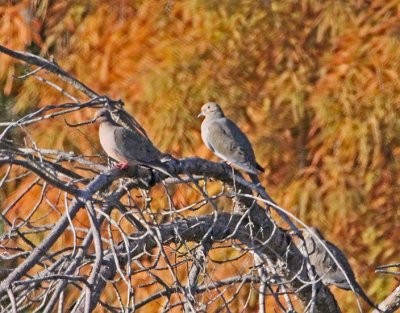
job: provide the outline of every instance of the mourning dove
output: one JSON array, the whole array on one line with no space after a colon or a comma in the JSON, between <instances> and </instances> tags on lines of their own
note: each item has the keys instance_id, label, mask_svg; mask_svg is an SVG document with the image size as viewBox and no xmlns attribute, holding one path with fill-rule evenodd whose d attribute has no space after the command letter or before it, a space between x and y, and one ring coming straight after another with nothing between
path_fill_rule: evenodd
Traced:
<instances>
[{"instance_id":1,"label":"mourning dove","mask_svg":"<svg viewBox=\"0 0 400 313\"><path fill-rule=\"evenodd\" d=\"M314 267L316 272L321 278L322 282L326 285L334 285L345 290L351 290L352 288L372 307L377 308L377 306L370 300L356 280L355 275L346 257L342 251L332 243L326 240L318 229L311 226L312 234L305 232L304 235L305 242L309 256L310 262ZM337 263L333 259L326 250L326 248L322 245L320 241L327 247L335 258ZM339 269L337 262L341 265ZM344 276L343 270L346 274Z\"/></svg>"},{"instance_id":2,"label":"mourning dove","mask_svg":"<svg viewBox=\"0 0 400 313\"><path fill-rule=\"evenodd\" d=\"M148 138L144 136L141 132L125 128L118 124L113 120L109 111L105 108L97 111L95 115L95 121L100 124L99 131L99 137L101 145L107 154L118 162L117 167L121 169L125 169L132 165L144 165L158 170L168 175L170 174L165 170L162 162L160 160L165 156L152 143Z\"/></svg>"},{"instance_id":3,"label":"mourning dove","mask_svg":"<svg viewBox=\"0 0 400 313\"><path fill-rule=\"evenodd\" d=\"M219 157L225 161L232 164L238 168L243 170L251 174L258 175L265 171L256 161L255 155L251 144L246 136L234 122L227 118L225 116L220 106L214 102L208 102L201 107L201 112L197 117L205 116L201 126L201 137L206 146Z\"/></svg>"}]
</instances>

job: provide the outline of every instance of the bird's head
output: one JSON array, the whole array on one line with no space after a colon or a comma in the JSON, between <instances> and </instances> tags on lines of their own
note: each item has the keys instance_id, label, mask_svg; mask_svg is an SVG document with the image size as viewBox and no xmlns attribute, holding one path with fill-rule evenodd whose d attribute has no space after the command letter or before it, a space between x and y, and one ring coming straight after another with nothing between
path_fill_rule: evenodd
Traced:
<instances>
[{"instance_id":1,"label":"bird's head","mask_svg":"<svg viewBox=\"0 0 400 313\"><path fill-rule=\"evenodd\" d=\"M224 114L220 106L215 102L208 102L202 106L200 114L196 117L205 116L205 117L210 116L223 117L224 115Z\"/></svg>"},{"instance_id":2,"label":"bird's head","mask_svg":"<svg viewBox=\"0 0 400 313\"><path fill-rule=\"evenodd\" d=\"M107 108L103 108L96 111L94 118L94 121L98 123L102 123L108 121L112 121L110 113Z\"/></svg>"}]
</instances>

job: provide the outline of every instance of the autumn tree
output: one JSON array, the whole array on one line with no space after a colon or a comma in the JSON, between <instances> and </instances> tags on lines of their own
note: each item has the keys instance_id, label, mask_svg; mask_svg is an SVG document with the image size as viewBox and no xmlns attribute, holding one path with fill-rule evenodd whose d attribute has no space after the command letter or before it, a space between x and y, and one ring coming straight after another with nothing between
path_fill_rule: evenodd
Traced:
<instances>
[{"instance_id":1,"label":"autumn tree","mask_svg":"<svg viewBox=\"0 0 400 313\"><path fill-rule=\"evenodd\" d=\"M264 304L302 311L309 302L319 306L335 303L329 291L318 283L301 288L305 282L316 282L307 265L298 246L301 240L278 208L266 201L262 191L238 173L223 165L205 161L212 157L199 139L199 124L195 119L201 105L212 98L218 100L249 136L267 173L261 177L262 183L299 229L303 226L294 216L308 225L318 226L346 251L362 286L373 299L382 300L396 288L396 281L385 274L374 275L375 266L398 261L399 149L399 10L398 1L192 1L82 1L26 1L0 3L0 44L14 49L14 59L0 55L1 92L0 96L1 154L2 247L3 309L51 310L58 306L78 310L98 303L97 310L133 307L147 311L161 307L174 310L255 310ZM133 168L126 172L110 171L97 139L96 125L70 127L91 118L96 107L109 107L127 127L132 127L131 115L141 122L157 146L172 156L167 164L174 178L143 168ZM357 312L353 293L334 289L340 308L347 312ZM47 57L42 59L15 50L21 50ZM32 66L20 65L15 58L25 61ZM388 303L396 303L396 292ZM319 289L323 296L312 293Z\"/></svg>"}]
</instances>

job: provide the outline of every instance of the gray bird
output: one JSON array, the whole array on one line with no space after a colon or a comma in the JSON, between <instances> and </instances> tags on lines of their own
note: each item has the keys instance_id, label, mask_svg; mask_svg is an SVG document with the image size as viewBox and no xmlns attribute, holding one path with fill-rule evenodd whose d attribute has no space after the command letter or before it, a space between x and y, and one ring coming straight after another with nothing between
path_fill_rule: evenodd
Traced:
<instances>
[{"instance_id":1,"label":"gray bird","mask_svg":"<svg viewBox=\"0 0 400 313\"><path fill-rule=\"evenodd\" d=\"M335 245L324 238L319 229L311 226L312 234L305 231L303 235L309 256L310 262L314 267L316 272L321 278L322 282L326 285L334 285L345 290L352 290L351 286L371 307L377 308L377 306L370 300L356 280L355 275L344 253ZM328 248L348 277L348 281L342 271L326 250L319 240Z\"/></svg>"},{"instance_id":2,"label":"gray bird","mask_svg":"<svg viewBox=\"0 0 400 313\"><path fill-rule=\"evenodd\" d=\"M234 122L227 118L225 116L220 106L214 102L208 102L201 107L201 112L197 117L205 116L201 126L201 136L203 141L208 148L219 157L225 161L232 164L238 168L243 170L251 174L258 175L265 171L256 161L254 151L247 137Z\"/></svg>"},{"instance_id":3,"label":"gray bird","mask_svg":"<svg viewBox=\"0 0 400 313\"><path fill-rule=\"evenodd\" d=\"M104 108L97 111L95 115L95 121L100 124L99 131L99 137L101 145L107 154L118 162L117 167L121 169L125 169L132 165L144 165L158 170L168 175L170 175L164 168L164 164L160 161L165 155L158 150L147 137L142 134L139 130L124 128L113 120L110 113L107 109Z\"/></svg>"}]
</instances>

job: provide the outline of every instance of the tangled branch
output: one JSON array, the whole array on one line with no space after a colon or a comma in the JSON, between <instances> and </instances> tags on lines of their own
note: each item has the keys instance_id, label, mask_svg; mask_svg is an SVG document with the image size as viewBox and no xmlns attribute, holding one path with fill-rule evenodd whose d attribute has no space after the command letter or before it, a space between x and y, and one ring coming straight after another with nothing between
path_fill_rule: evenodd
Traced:
<instances>
[{"instance_id":1,"label":"tangled branch","mask_svg":"<svg viewBox=\"0 0 400 313\"><path fill-rule=\"evenodd\" d=\"M71 312L91 312L97 305L113 312L137 309L157 303L166 311L180 306L186 312L214 310L227 310L242 295L248 295L244 307L250 306L251 293L258 293L260 312L264 312L267 303L273 303L280 310L293 311L299 304L313 312L341 312L334 297L313 272L306 254L299 250L296 243L303 241L284 229L268 208L274 205L262 187L251 182L225 164L212 162L196 157L177 159L172 157L163 162L172 177L141 166L132 166L128 170L110 169L87 157L63 151L41 149L35 144L20 144L8 133L16 127L25 128L48 119L63 117L72 111L108 106L129 127L138 127L138 123L124 110L122 101L99 95L60 68L57 64L27 53L14 51L0 46L0 51L25 62L54 73L90 98L88 101L47 106L25 116L17 121L2 123L5 128L0 136L0 164L3 169L0 187L22 178L30 178L31 182L3 211L0 216L7 229L0 239L2 271L5 277L0 284L0 306L4 313L33 308L47 313L67 306ZM174 201L171 189L180 187L196 195L198 200L187 205ZM24 208L24 215L13 213L21 201L29 197L32 190L40 190L36 203ZM211 183L220 185L220 192L211 194L207 186ZM43 222L50 213L57 215L56 221L50 224ZM219 258L221 250L231 257ZM263 202L248 195L259 194ZM35 242L34 236L41 236L41 242ZM289 223L285 214L283 223ZM296 223L290 220L290 227Z\"/></svg>"}]
</instances>

